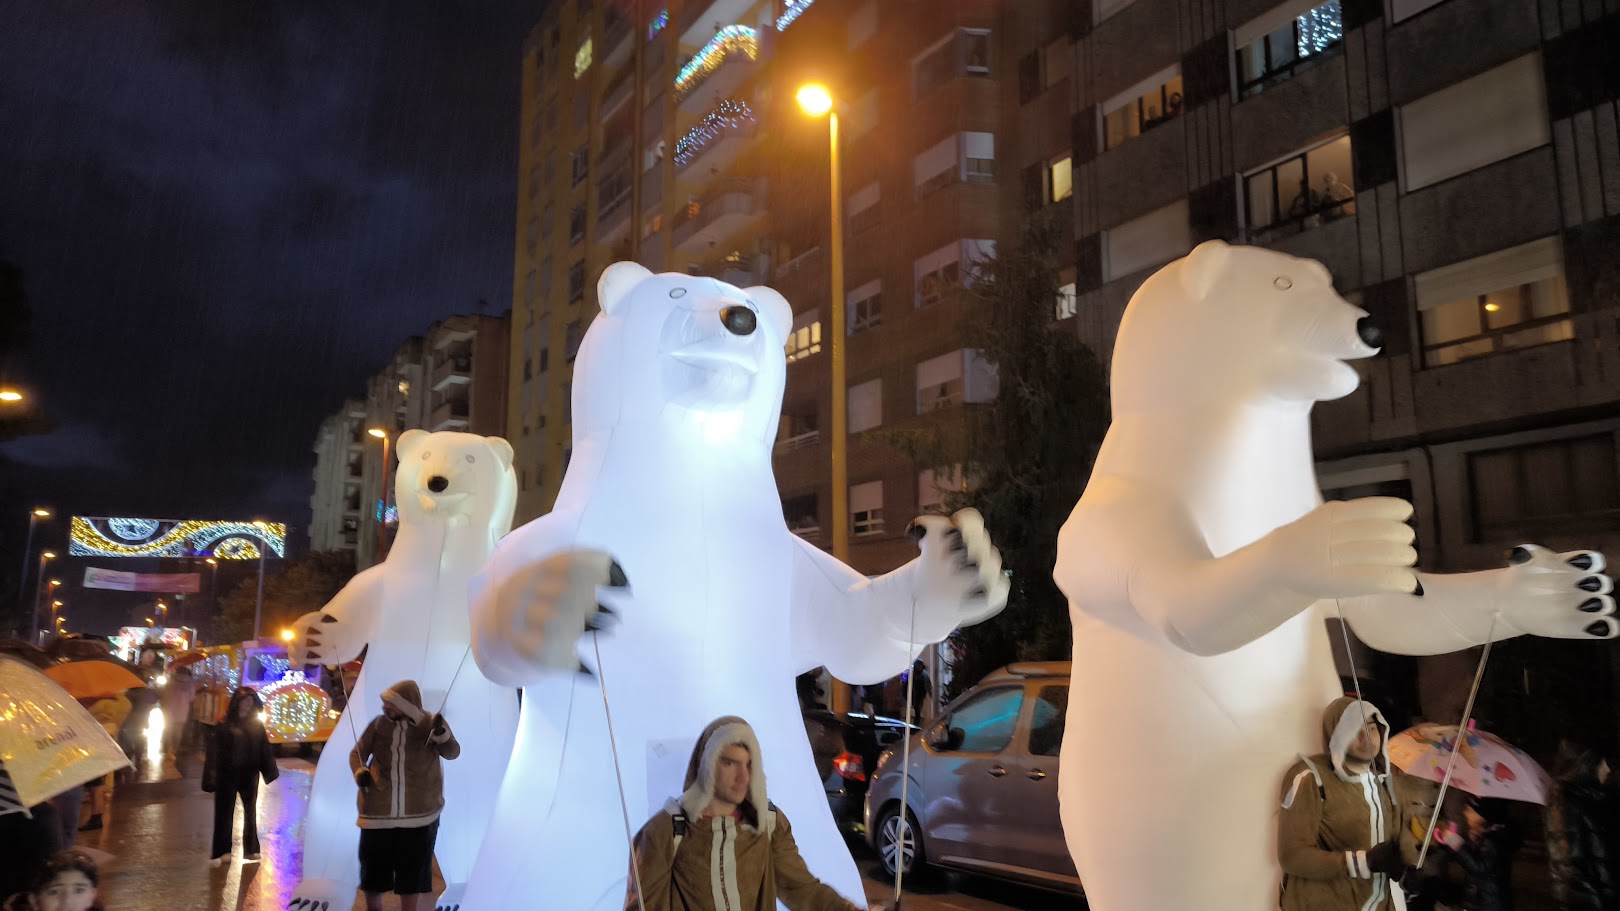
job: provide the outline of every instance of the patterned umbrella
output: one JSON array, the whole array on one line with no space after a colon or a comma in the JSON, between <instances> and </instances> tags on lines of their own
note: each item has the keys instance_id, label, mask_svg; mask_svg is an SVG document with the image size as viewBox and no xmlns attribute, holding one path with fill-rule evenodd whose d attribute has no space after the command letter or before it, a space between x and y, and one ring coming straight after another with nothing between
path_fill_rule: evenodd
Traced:
<instances>
[{"instance_id":1,"label":"patterned umbrella","mask_svg":"<svg viewBox=\"0 0 1620 911\"><path fill-rule=\"evenodd\" d=\"M0 814L27 812L29 807L130 764L128 758L97 721L73 697L40 672L18 660L0 657Z\"/></svg>"},{"instance_id":2,"label":"patterned umbrella","mask_svg":"<svg viewBox=\"0 0 1620 911\"><path fill-rule=\"evenodd\" d=\"M1470 728L1463 739L1450 786L1481 797L1507 799L1547 805L1551 779L1538 763L1518 748L1489 733ZM1387 749L1391 763L1409 775L1438 782L1443 780L1453 751L1458 749L1457 725L1422 724L1403 731L1391 738Z\"/></svg>"}]
</instances>

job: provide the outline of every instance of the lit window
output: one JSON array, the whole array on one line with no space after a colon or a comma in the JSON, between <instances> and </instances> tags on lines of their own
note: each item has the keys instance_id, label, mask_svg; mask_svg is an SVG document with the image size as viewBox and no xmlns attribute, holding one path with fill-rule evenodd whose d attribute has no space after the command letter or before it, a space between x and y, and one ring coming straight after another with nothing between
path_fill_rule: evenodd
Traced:
<instances>
[{"instance_id":1,"label":"lit window","mask_svg":"<svg viewBox=\"0 0 1620 911\"><path fill-rule=\"evenodd\" d=\"M1104 149L1112 149L1179 115L1183 108L1183 87L1178 65L1152 77L1102 104Z\"/></svg>"},{"instance_id":2,"label":"lit window","mask_svg":"<svg viewBox=\"0 0 1620 911\"><path fill-rule=\"evenodd\" d=\"M818 310L811 310L797 315L785 346L786 360L791 363L821 352L821 327Z\"/></svg>"},{"instance_id":3,"label":"lit window","mask_svg":"<svg viewBox=\"0 0 1620 911\"><path fill-rule=\"evenodd\" d=\"M963 373L964 355L960 349L919 363L916 369L916 413L921 414L953 407L962 404L964 389Z\"/></svg>"},{"instance_id":4,"label":"lit window","mask_svg":"<svg viewBox=\"0 0 1620 911\"><path fill-rule=\"evenodd\" d=\"M1502 352L1573 339L1573 325L1558 239L1552 237L1418 275L1416 281L1417 303L1422 319L1424 366L1435 367Z\"/></svg>"},{"instance_id":5,"label":"lit window","mask_svg":"<svg viewBox=\"0 0 1620 911\"><path fill-rule=\"evenodd\" d=\"M574 76L577 80L589 69L592 63L592 39L588 33L576 53L574 64Z\"/></svg>"},{"instance_id":6,"label":"lit window","mask_svg":"<svg viewBox=\"0 0 1620 911\"><path fill-rule=\"evenodd\" d=\"M1254 231L1285 225L1307 228L1355 214L1351 145L1350 136L1343 136L1245 176L1248 227Z\"/></svg>"},{"instance_id":7,"label":"lit window","mask_svg":"<svg viewBox=\"0 0 1620 911\"><path fill-rule=\"evenodd\" d=\"M1246 98L1289 79L1319 61L1326 52L1343 44L1344 32L1340 0L1331 0L1318 4L1305 0L1306 3L1289 3L1251 22L1235 34L1240 99Z\"/></svg>"},{"instance_id":8,"label":"lit window","mask_svg":"<svg viewBox=\"0 0 1620 911\"><path fill-rule=\"evenodd\" d=\"M1072 195L1072 160L1070 156L1065 156L1050 165L1051 202L1058 202L1068 198Z\"/></svg>"}]
</instances>

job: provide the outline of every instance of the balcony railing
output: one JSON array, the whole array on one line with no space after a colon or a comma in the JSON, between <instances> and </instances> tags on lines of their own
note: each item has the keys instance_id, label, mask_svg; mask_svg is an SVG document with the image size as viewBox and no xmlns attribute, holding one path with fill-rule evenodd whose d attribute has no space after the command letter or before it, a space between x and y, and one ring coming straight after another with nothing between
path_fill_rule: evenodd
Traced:
<instances>
[{"instance_id":1,"label":"balcony railing","mask_svg":"<svg viewBox=\"0 0 1620 911\"><path fill-rule=\"evenodd\" d=\"M443 430L458 426L466 426L470 410L467 400L452 400L444 403L434 410L431 420L435 430Z\"/></svg>"},{"instance_id":2,"label":"balcony railing","mask_svg":"<svg viewBox=\"0 0 1620 911\"><path fill-rule=\"evenodd\" d=\"M473 359L469 356L457 356L443 359L437 364L434 375L434 389L438 390L445 386L455 382L469 382Z\"/></svg>"},{"instance_id":3,"label":"balcony railing","mask_svg":"<svg viewBox=\"0 0 1620 911\"><path fill-rule=\"evenodd\" d=\"M819 443L819 429L806 432L780 439L775 446L775 451L779 453L785 453L813 447Z\"/></svg>"},{"instance_id":4,"label":"balcony railing","mask_svg":"<svg viewBox=\"0 0 1620 911\"><path fill-rule=\"evenodd\" d=\"M728 98L707 113L699 123L678 140L675 152L675 163L677 173L704 157L706 152L721 144L728 139L753 137L757 120L751 107L743 100Z\"/></svg>"},{"instance_id":5,"label":"balcony railing","mask_svg":"<svg viewBox=\"0 0 1620 911\"><path fill-rule=\"evenodd\" d=\"M744 178L729 178L720 182L704 201L692 204L677 215L673 238L675 245L679 248L695 235L728 216L757 217L764 213L766 202L766 181Z\"/></svg>"},{"instance_id":6,"label":"balcony railing","mask_svg":"<svg viewBox=\"0 0 1620 911\"><path fill-rule=\"evenodd\" d=\"M677 104L690 97L714 76L728 66L736 66L739 61L747 63L758 59L759 47L756 31L751 27L733 24L724 27L679 70L674 85L674 97Z\"/></svg>"}]
</instances>

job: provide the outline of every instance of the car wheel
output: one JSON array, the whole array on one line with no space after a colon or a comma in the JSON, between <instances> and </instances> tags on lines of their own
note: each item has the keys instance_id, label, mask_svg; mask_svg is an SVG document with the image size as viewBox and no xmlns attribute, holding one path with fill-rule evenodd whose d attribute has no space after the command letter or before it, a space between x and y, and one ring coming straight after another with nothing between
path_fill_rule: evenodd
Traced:
<instances>
[{"instance_id":1,"label":"car wheel","mask_svg":"<svg viewBox=\"0 0 1620 911\"><path fill-rule=\"evenodd\" d=\"M902 822L897 805L886 810L878 823L876 845L883 868L891 877L903 870L906 875L915 874L925 863L921 834L914 817L908 809Z\"/></svg>"}]
</instances>

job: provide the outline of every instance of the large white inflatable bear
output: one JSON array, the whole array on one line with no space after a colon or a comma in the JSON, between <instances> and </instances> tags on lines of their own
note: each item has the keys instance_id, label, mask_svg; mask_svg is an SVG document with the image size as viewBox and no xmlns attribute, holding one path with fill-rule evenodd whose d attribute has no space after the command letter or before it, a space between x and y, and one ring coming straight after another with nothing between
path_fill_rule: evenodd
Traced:
<instances>
[{"instance_id":1,"label":"large white inflatable bear","mask_svg":"<svg viewBox=\"0 0 1620 911\"><path fill-rule=\"evenodd\" d=\"M1320 752L1322 711L1341 691L1324 619L1336 616L1335 597L1356 634L1373 648L1404 654L1436 654L1482 644L1498 611L1494 636L1613 637L1617 628L1601 555L1518 548L1508 569L1449 576L1416 575L1409 504L1382 498L1323 503L1314 472L1309 423L1311 404L1345 396L1356 388L1359 375L1345 361L1374 355L1381 340L1365 313L1337 296L1322 265L1270 251L1210 242L1150 278L1132 299L1122 320L1112 367L1113 421L1084 494L1060 533L1055 578L1070 600L1074 639L1073 682L1060 763L1060 801L1065 834L1095 911L1256 911L1277 906L1280 876L1275 855L1275 821L1285 771L1298 755Z\"/></svg>"},{"instance_id":2,"label":"large white inflatable bear","mask_svg":"<svg viewBox=\"0 0 1620 911\"><path fill-rule=\"evenodd\" d=\"M572 455L554 511L505 537L472 591L475 656L492 680L525 687L518 740L496 814L467 892L467 911L622 909L629 863L625 813L634 828L682 791L686 764L697 735L717 716L739 715L756 728L774 802L786 813L812 872L864 906L861 879L835 826L811 754L794 687L795 675L823 664L841 679L872 683L903 671L920 647L999 610L1007 599L1000 559L974 513L920 519L922 555L890 574L871 581L787 531L770 462L785 379L784 341L793 321L789 305L777 292L618 263L605 270L598 286L602 312L588 329L575 364ZM598 587L611 583L612 631L580 641L587 625L598 623ZM621 771L628 808L622 812L616 771ZM580 658L601 677L578 673Z\"/></svg>"},{"instance_id":3,"label":"large white inflatable bear","mask_svg":"<svg viewBox=\"0 0 1620 911\"><path fill-rule=\"evenodd\" d=\"M516 496L511 447L504 439L462 433L410 430L399 436L396 493L400 528L385 561L360 573L322 610L302 617L294 626L304 637L293 655L295 663L343 664L365 651L365 661L348 704L317 764L304 825L302 881L292 895L290 911L335 911L351 907L359 884L356 786L347 761L357 733L381 710L380 693L398 680L417 680L427 712L442 711L462 747L459 759L444 763L445 808L440 816L435 855L448 888L435 903L439 911L455 911L479 848L514 741L518 711L517 690L489 682L471 660L467 592L469 580L511 526Z\"/></svg>"}]
</instances>

